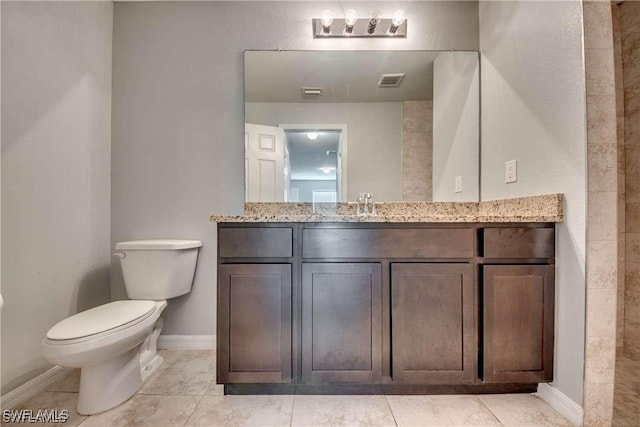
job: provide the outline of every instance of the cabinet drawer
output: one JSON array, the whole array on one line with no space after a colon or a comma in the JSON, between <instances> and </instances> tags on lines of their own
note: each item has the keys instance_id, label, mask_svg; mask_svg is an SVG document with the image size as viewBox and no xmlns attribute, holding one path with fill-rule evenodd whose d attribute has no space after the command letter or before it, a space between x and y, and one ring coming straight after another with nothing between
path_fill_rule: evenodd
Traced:
<instances>
[{"instance_id":1,"label":"cabinet drawer","mask_svg":"<svg viewBox=\"0 0 640 427\"><path fill-rule=\"evenodd\" d=\"M345 228L318 228L316 229L304 229L303 234L303 257L308 258L470 258L474 256L473 249L473 230L460 228L416 229L383 229Z\"/></svg>"},{"instance_id":2,"label":"cabinet drawer","mask_svg":"<svg viewBox=\"0 0 640 427\"><path fill-rule=\"evenodd\" d=\"M551 258L555 257L554 228L484 228L484 258Z\"/></svg>"},{"instance_id":3,"label":"cabinet drawer","mask_svg":"<svg viewBox=\"0 0 640 427\"><path fill-rule=\"evenodd\" d=\"M262 228L220 228L218 232L219 252L219 257L253 258L257 257L264 258L287 258L292 257L293 237L293 233L292 228L283 228L266 227Z\"/></svg>"}]
</instances>

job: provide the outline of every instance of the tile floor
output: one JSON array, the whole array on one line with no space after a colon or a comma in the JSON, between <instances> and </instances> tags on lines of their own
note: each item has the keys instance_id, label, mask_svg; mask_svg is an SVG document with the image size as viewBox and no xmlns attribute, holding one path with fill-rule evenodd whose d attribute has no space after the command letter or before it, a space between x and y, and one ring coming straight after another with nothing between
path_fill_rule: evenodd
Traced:
<instances>
[{"instance_id":1,"label":"tile floor","mask_svg":"<svg viewBox=\"0 0 640 427\"><path fill-rule=\"evenodd\" d=\"M640 360L634 360L623 356L619 356L616 361L616 371L614 395L614 403L613 426L636 426L640 425Z\"/></svg>"},{"instance_id":2,"label":"tile floor","mask_svg":"<svg viewBox=\"0 0 640 427\"><path fill-rule=\"evenodd\" d=\"M136 395L123 404L102 414L86 417L75 413L80 372L76 371L62 380L49 386L46 391L20 406L25 409L68 409L73 416L63 426L151 426L156 427L191 426L415 426L570 426L569 422L544 402L533 395L525 394L500 395L376 396L223 396L223 388L215 383L215 355L210 351L161 351L166 363Z\"/></svg>"}]
</instances>

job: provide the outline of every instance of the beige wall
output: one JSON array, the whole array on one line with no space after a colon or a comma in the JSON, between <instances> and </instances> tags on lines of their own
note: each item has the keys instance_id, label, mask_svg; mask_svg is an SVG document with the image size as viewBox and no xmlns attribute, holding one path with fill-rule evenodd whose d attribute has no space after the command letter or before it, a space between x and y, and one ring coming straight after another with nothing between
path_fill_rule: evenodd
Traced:
<instances>
[{"instance_id":1,"label":"beige wall","mask_svg":"<svg viewBox=\"0 0 640 427\"><path fill-rule=\"evenodd\" d=\"M433 101L403 101L402 106L402 196L399 200L408 201L432 201L433 182L432 178L433 168Z\"/></svg>"},{"instance_id":2,"label":"beige wall","mask_svg":"<svg viewBox=\"0 0 640 427\"><path fill-rule=\"evenodd\" d=\"M585 49L588 139L587 149L588 161L588 213L587 256L587 300L584 390L584 426L610 425L612 419L616 340L617 256L618 243L617 210L618 205L616 111L613 38L611 7L610 2L584 2L584 41Z\"/></svg>"},{"instance_id":3,"label":"beige wall","mask_svg":"<svg viewBox=\"0 0 640 427\"><path fill-rule=\"evenodd\" d=\"M480 22L482 115L481 176L482 199L486 200L557 192L565 194L565 221L557 226L555 370L553 386L578 404L582 405L584 333L585 329L586 167L585 79L583 61L582 28L582 5L580 1L537 2L525 1L483 1L479 3ZM518 183L504 184L505 161L518 160Z\"/></svg>"},{"instance_id":4,"label":"beige wall","mask_svg":"<svg viewBox=\"0 0 640 427\"><path fill-rule=\"evenodd\" d=\"M622 302L624 306L624 353L640 359L640 3L627 1L619 5L623 77L624 122L625 170L626 174L625 187L626 222L626 281L624 285L624 298Z\"/></svg>"},{"instance_id":5,"label":"beige wall","mask_svg":"<svg viewBox=\"0 0 640 427\"><path fill-rule=\"evenodd\" d=\"M110 227L110 143L112 2L2 2L2 130L2 295L6 301L2 311L2 393L6 392L41 373L51 365L41 357L41 342L48 329L57 322L77 312L109 301Z\"/></svg>"},{"instance_id":6,"label":"beige wall","mask_svg":"<svg viewBox=\"0 0 640 427\"><path fill-rule=\"evenodd\" d=\"M215 334L216 280L216 227L208 221L211 214L236 214L242 212L244 196L243 137L244 116L243 75L243 49L249 49L356 50L361 49L478 50L478 3L474 1L402 2L409 22L408 39L364 40L312 39L310 20L328 8L340 13L352 7L364 14L375 6L389 17L399 5L392 3L366 2L119 2L114 4L112 183L112 243L123 239L161 237L199 238L205 243L200 253L192 294L170 301L166 310L164 334ZM119 299L126 297L118 264L114 263L112 271L112 298Z\"/></svg>"},{"instance_id":7,"label":"beige wall","mask_svg":"<svg viewBox=\"0 0 640 427\"><path fill-rule=\"evenodd\" d=\"M615 81L616 111L617 177L617 189L618 193L617 216L618 239L617 252L617 295L616 346L620 351L623 347L624 337L624 302L626 267L626 237L625 212L626 198L625 183L626 179L625 172L624 121L624 97L622 61L622 34L620 26L620 11L618 5L612 3L612 24L614 55Z\"/></svg>"}]
</instances>

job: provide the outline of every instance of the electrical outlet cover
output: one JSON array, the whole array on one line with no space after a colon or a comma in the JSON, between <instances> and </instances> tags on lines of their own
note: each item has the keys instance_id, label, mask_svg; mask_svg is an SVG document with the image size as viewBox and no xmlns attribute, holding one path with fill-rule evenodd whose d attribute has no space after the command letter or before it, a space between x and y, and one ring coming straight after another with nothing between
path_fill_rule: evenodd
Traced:
<instances>
[{"instance_id":1,"label":"electrical outlet cover","mask_svg":"<svg viewBox=\"0 0 640 427\"><path fill-rule=\"evenodd\" d=\"M462 191L462 176L456 176L455 179L455 193L461 193Z\"/></svg>"},{"instance_id":2,"label":"electrical outlet cover","mask_svg":"<svg viewBox=\"0 0 640 427\"><path fill-rule=\"evenodd\" d=\"M517 161L515 160L511 160L506 162L505 163L505 183L512 183L517 181Z\"/></svg>"}]
</instances>

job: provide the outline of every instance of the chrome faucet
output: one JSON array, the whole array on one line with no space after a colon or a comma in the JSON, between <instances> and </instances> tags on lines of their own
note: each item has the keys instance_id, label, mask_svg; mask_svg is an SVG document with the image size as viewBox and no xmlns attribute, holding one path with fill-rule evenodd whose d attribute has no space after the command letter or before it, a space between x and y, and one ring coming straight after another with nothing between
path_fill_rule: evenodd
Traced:
<instances>
[{"instance_id":1,"label":"chrome faucet","mask_svg":"<svg viewBox=\"0 0 640 427\"><path fill-rule=\"evenodd\" d=\"M363 215L363 213L361 209L361 206L364 202L364 198L362 194L360 194L357 198L357 214L358 216Z\"/></svg>"},{"instance_id":2,"label":"chrome faucet","mask_svg":"<svg viewBox=\"0 0 640 427\"><path fill-rule=\"evenodd\" d=\"M364 206L365 213L374 216L378 215L377 214L376 206L374 201L373 200L373 195L369 192L368 191L365 195L365 208Z\"/></svg>"},{"instance_id":3,"label":"chrome faucet","mask_svg":"<svg viewBox=\"0 0 640 427\"><path fill-rule=\"evenodd\" d=\"M364 196L364 213L365 215L369 215L370 213L369 209L369 205L371 202L373 196L372 195L370 192L367 192Z\"/></svg>"},{"instance_id":4,"label":"chrome faucet","mask_svg":"<svg viewBox=\"0 0 640 427\"><path fill-rule=\"evenodd\" d=\"M377 215L376 207L373 201L373 197L372 193L368 192L366 193L360 193L356 199L357 203L357 215L360 216L364 215L365 216L371 215L373 216Z\"/></svg>"},{"instance_id":5,"label":"chrome faucet","mask_svg":"<svg viewBox=\"0 0 640 427\"><path fill-rule=\"evenodd\" d=\"M375 216L377 214L376 209L375 203L373 201L373 195L369 192L365 193L360 193L357 199L357 215L364 215L366 216L371 215Z\"/></svg>"}]
</instances>

